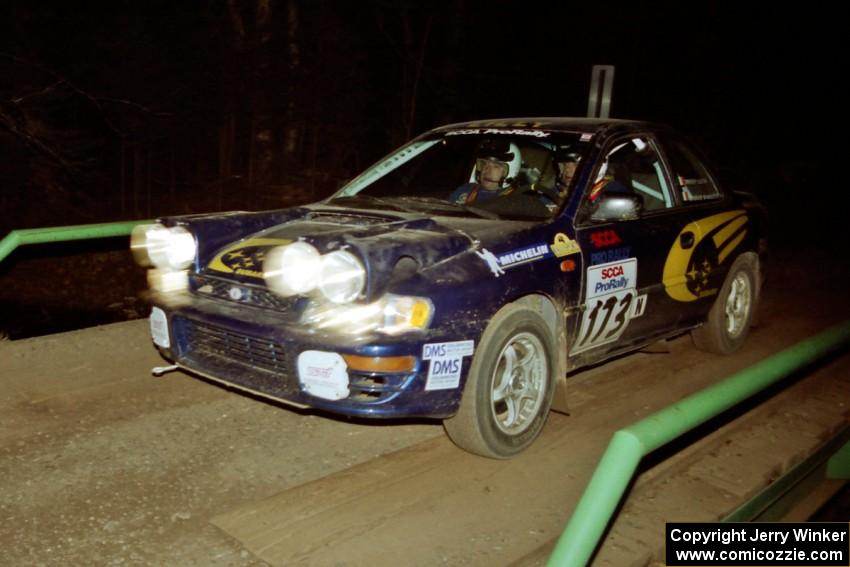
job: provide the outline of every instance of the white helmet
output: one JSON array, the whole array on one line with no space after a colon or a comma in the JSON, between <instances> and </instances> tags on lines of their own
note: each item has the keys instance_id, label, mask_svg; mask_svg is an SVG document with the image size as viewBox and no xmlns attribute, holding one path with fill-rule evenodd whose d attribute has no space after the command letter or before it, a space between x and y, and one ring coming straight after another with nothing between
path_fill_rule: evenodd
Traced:
<instances>
[{"instance_id":1,"label":"white helmet","mask_svg":"<svg viewBox=\"0 0 850 567\"><path fill-rule=\"evenodd\" d=\"M500 162L507 166L507 173L502 179L500 183L500 187L504 188L510 185L516 179L521 167L522 159L520 151L517 145L500 139L482 141L477 151L475 176L477 181L479 176L481 167L479 165L479 160Z\"/></svg>"}]
</instances>

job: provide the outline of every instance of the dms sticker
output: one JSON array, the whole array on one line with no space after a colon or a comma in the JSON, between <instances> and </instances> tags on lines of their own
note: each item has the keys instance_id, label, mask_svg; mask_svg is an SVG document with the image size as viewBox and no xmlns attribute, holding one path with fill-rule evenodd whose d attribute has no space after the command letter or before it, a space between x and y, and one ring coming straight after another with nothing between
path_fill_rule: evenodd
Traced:
<instances>
[{"instance_id":1,"label":"dms sticker","mask_svg":"<svg viewBox=\"0 0 850 567\"><path fill-rule=\"evenodd\" d=\"M637 279L637 259L631 258L621 262L613 262L588 268L587 273L586 300L579 334L571 352L576 353L605 344L613 342L620 338L626 329L631 319L642 316L646 307L647 295L637 295L636 287Z\"/></svg>"},{"instance_id":2,"label":"dms sticker","mask_svg":"<svg viewBox=\"0 0 850 567\"><path fill-rule=\"evenodd\" d=\"M423 349L422 359L430 361L425 390L437 390L457 388L459 384L463 357L472 355L474 350L474 340L424 344Z\"/></svg>"},{"instance_id":3,"label":"dms sticker","mask_svg":"<svg viewBox=\"0 0 850 567\"><path fill-rule=\"evenodd\" d=\"M497 277L505 273L505 269L533 262L552 255L552 252L549 246L542 243L496 255L485 248L475 253L487 263L493 274Z\"/></svg>"},{"instance_id":4,"label":"dms sticker","mask_svg":"<svg viewBox=\"0 0 850 567\"><path fill-rule=\"evenodd\" d=\"M715 295L718 291L710 276L717 267L723 263L746 237L748 218L744 210L736 210L707 217L686 225L676 238L665 262L663 273L663 284L668 295L675 300L685 302L694 301L700 298ZM682 239L689 232L694 242L687 248L682 247Z\"/></svg>"},{"instance_id":5,"label":"dms sticker","mask_svg":"<svg viewBox=\"0 0 850 567\"><path fill-rule=\"evenodd\" d=\"M263 278L262 264L268 251L274 247L289 244L292 240L280 239L250 239L232 245L219 252L209 264L208 268L219 272L243 275L258 278Z\"/></svg>"}]
</instances>

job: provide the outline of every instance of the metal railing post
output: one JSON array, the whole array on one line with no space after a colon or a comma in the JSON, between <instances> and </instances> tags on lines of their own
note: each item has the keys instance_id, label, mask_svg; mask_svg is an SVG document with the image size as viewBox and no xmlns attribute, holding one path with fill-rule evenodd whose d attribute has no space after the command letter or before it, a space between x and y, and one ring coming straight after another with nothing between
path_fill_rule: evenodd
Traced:
<instances>
[{"instance_id":1,"label":"metal railing post","mask_svg":"<svg viewBox=\"0 0 850 567\"><path fill-rule=\"evenodd\" d=\"M548 567L579 567L588 563L628 486L641 459L648 454L800 369L822 358L850 342L850 321L845 321L776 354L714 385L692 395L615 433L547 563Z\"/></svg>"},{"instance_id":2,"label":"metal railing post","mask_svg":"<svg viewBox=\"0 0 850 567\"><path fill-rule=\"evenodd\" d=\"M153 222L149 220L138 220L95 224L13 230L0 241L0 263L18 247L27 244L35 244L110 237L129 235L134 227L138 225Z\"/></svg>"}]
</instances>

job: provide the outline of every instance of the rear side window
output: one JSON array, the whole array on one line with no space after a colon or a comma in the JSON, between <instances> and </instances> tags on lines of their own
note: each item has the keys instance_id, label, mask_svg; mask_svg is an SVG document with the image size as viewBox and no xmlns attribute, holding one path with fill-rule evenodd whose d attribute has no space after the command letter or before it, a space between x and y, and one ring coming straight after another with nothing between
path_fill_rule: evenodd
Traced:
<instances>
[{"instance_id":1,"label":"rear side window","mask_svg":"<svg viewBox=\"0 0 850 567\"><path fill-rule=\"evenodd\" d=\"M703 163L687 145L679 140L668 138L665 142L665 149L671 164L673 177L682 201L689 202L720 199L722 195Z\"/></svg>"}]
</instances>

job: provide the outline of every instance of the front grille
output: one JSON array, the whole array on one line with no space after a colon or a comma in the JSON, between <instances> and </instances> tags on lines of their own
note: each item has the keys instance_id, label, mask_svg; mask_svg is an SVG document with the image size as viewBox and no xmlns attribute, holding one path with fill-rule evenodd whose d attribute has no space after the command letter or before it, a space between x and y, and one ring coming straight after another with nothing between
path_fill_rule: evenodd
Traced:
<instances>
[{"instance_id":1,"label":"front grille","mask_svg":"<svg viewBox=\"0 0 850 567\"><path fill-rule=\"evenodd\" d=\"M174 317L174 329L180 348L180 357L189 367L232 384L281 399L290 399L301 392L294 366L285 345L266 338L246 334L184 317ZM408 376L404 374L359 373L355 371L349 374L350 401L362 404L379 404L395 397L401 391Z\"/></svg>"},{"instance_id":2,"label":"front grille","mask_svg":"<svg viewBox=\"0 0 850 567\"><path fill-rule=\"evenodd\" d=\"M289 313L294 306L295 298L284 298L265 288L217 278L208 276L194 275L192 279L192 289L197 293L214 297L218 299L274 310L283 313Z\"/></svg>"},{"instance_id":3,"label":"front grille","mask_svg":"<svg viewBox=\"0 0 850 567\"><path fill-rule=\"evenodd\" d=\"M289 366L284 346L268 339L238 333L231 330L188 319L180 319L179 327L182 331L187 355L194 359L207 356L214 357L279 374L288 374Z\"/></svg>"}]
</instances>

